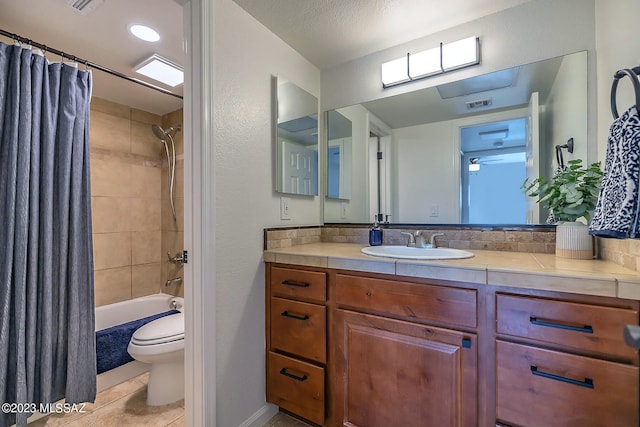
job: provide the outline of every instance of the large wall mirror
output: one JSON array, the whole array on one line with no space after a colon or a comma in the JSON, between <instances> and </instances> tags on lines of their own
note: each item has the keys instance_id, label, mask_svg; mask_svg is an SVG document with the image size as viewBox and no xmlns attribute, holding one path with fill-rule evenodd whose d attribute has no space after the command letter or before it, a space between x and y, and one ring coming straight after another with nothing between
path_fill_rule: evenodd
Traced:
<instances>
[{"instance_id":1,"label":"large wall mirror","mask_svg":"<svg viewBox=\"0 0 640 427\"><path fill-rule=\"evenodd\" d=\"M327 112L326 116L327 136L328 141L327 146L327 186L326 197L336 199L351 199L351 174L352 160L351 156L352 132L352 122L338 111L333 110Z\"/></svg>"},{"instance_id":2,"label":"large wall mirror","mask_svg":"<svg viewBox=\"0 0 640 427\"><path fill-rule=\"evenodd\" d=\"M282 193L314 196L318 194L318 102L317 98L283 77L279 76L273 78L275 87L276 105L276 127L275 143L276 149L276 191Z\"/></svg>"},{"instance_id":3,"label":"large wall mirror","mask_svg":"<svg viewBox=\"0 0 640 427\"><path fill-rule=\"evenodd\" d=\"M401 224L460 224L505 225L544 224L547 215L532 199L525 196L520 186L526 177L550 176L556 167L556 146L564 146L571 138L574 148L572 154L563 148L563 161L580 157L586 165L588 152L587 123L587 52L580 52L504 70L343 108L328 113L328 124L335 113L348 118L352 124L351 147L351 196L349 200L325 200L325 222L369 223L376 214L383 221Z\"/></svg>"}]
</instances>

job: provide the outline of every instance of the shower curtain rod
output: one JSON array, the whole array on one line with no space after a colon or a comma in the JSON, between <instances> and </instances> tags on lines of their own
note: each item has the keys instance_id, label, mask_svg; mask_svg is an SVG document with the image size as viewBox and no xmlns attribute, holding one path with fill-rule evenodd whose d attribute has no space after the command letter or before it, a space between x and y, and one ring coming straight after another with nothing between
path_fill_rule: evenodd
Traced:
<instances>
[{"instance_id":1,"label":"shower curtain rod","mask_svg":"<svg viewBox=\"0 0 640 427\"><path fill-rule=\"evenodd\" d=\"M48 52L76 62L81 63L88 67L104 72L123 79L140 85L183 100L183 96L174 93L166 89L162 88L111 69L84 59L75 56L34 41L32 40L7 31L3 29L0 29L0 35L5 36L21 43L25 43L31 46L42 49L46 53Z\"/></svg>"}]
</instances>

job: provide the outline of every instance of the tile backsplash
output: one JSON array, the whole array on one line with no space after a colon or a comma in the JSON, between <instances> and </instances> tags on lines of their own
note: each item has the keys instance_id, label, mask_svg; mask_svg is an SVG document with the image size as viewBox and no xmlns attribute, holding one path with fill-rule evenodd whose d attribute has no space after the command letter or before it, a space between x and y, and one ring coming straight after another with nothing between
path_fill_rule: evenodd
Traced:
<instances>
[{"instance_id":1,"label":"tile backsplash","mask_svg":"<svg viewBox=\"0 0 640 427\"><path fill-rule=\"evenodd\" d=\"M438 237L437 241L440 246L462 249L490 250L516 252L554 253L555 249L555 231L552 227L526 230L501 229L497 228L486 229L467 229L462 226L458 229L425 226L421 227L394 227L384 228L384 244L403 244L407 243L407 237L401 234L402 231L424 230L427 236L441 232L445 235ZM320 242L351 243L368 244L369 226L328 226L273 229L265 229L265 249L272 249L282 248L300 244Z\"/></svg>"},{"instance_id":2,"label":"tile backsplash","mask_svg":"<svg viewBox=\"0 0 640 427\"><path fill-rule=\"evenodd\" d=\"M632 239L612 239L598 238L598 250L600 258L613 262L635 271L640 271L640 240Z\"/></svg>"},{"instance_id":3,"label":"tile backsplash","mask_svg":"<svg viewBox=\"0 0 640 427\"><path fill-rule=\"evenodd\" d=\"M502 229L452 228L441 228L429 226L413 227L402 227L384 228L384 244L405 244L408 238L400 233L404 231L424 230L428 236L441 231L444 235L437 238L439 246L461 249L491 250L515 252L548 253L552 255L555 251L555 229L551 227L533 228L529 230ZM339 225L264 229L264 249L284 248L301 244L324 242L368 244L369 226ZM640 273L640 240L628 239L623 240L597 238L598 258L613 262Z\"/></svg>"}]
</instances>

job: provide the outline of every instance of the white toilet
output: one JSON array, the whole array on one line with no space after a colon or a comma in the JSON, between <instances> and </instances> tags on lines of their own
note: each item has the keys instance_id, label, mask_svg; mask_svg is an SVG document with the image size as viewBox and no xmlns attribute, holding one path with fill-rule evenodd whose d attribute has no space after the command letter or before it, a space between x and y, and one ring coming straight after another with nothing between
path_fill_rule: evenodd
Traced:
<instances>
[{"instance_id":1,"label":"white toilet","mask_svg":"<svg viewBox=\"0 0 640 427\"><path fill-rule=\"evenodd\" d=\"M127 349L128 353L136 360L151 364L148 385L147 405L156 406L172 403L184 398L184 313L175 314L162 317L144 325L134 332Z\"/></svg>"}]
</instances>

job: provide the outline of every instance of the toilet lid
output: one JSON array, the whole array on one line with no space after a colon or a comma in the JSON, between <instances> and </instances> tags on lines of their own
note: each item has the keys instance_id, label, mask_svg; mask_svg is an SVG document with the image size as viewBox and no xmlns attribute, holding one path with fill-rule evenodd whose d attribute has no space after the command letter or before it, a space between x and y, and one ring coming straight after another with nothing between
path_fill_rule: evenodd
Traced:
<instances>
[{"instance_id":1,"label":"toilet lid","mask_svg":"<svg viewBox=\"0 0 640 427\"><path fill-rule=\"evenodd\" d=\"M184 339L184 313L179 313L162 317L144 325L135 331L132 337L131 342L137 345L151 345Z\"/></svg>"}]
</instances>

